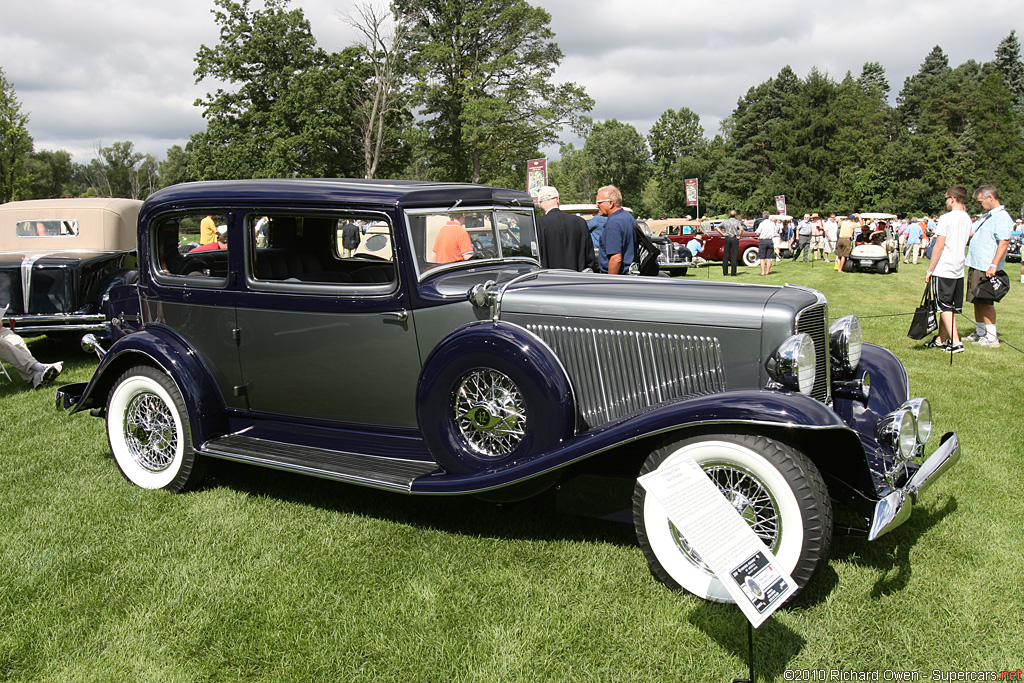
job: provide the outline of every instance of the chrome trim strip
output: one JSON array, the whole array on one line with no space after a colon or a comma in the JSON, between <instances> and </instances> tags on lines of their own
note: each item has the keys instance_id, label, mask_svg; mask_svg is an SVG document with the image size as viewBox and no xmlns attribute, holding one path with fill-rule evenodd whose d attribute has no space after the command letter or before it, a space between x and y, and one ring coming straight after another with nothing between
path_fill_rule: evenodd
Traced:
<instances>
[{"instance_id":1,"label":"chrome trim strip","mask_svg":"<svg viewBox=\"0 0 1024 683\"><path fill-rule=\"evenodd\" d=\"M726 387L720 344L718 338L661 333L615 330L568 325L534 324L524 325L548 345L565 366L578 397L580 414L591 428L637 413L657 404L699 395L724 391Z\"/></svg>"},{"instance_id":2,"label":"chrome trim strip","mask_svg":"<svg viewBox=\"0 0 1024 683\"><path fill-rule=\"evenodd\" d=\"M21 266L22 293L23 303L23 311L27 314L30 310L31 288L31 277L34 264L37 260L46 256L53 252L39 252L24 257Z\"/></svg>"},{"instance_id":3,"label":"chrome trim strip","mask_svg":"<svg viewBox=\"0 0 1024 683\"><path fill-rule=\"evenodd\" d=\"M27 327L28 323L37 322L49 323L66 321L78 323L103 322L107 319L101 314L76 315L66 314L52 314L48 315L15 315L4 318L12 320L15 324L22 323Z\"/></svg>"}]
</instances>

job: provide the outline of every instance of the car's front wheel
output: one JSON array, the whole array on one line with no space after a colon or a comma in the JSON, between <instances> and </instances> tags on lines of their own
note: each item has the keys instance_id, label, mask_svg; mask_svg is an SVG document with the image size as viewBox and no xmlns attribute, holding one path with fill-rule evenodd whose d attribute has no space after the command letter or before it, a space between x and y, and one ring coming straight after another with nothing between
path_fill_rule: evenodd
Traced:
<instances>
[{"instance_id":1,"label":"car's front wheel","mask_svg":"<svg viewBox=\"0 0 1024 683\"><path fill-rule=\"evenodd\" d=\"M707 474L794 579L799 590L808 583L827 555L832 533L832 507L820 472L806 456L785 444L766 437L746 434L728 434L693 437L671 443L650 453L641 470L641 475L666 467L683 458L692 458ZM634 522L638 540L654 576L671 588L683 588L700 597L717 602L731 602L733 598L669 519L664 507L637 482L633 498Z\"/></svg>"},{"instance_id":2,"label":"car's front wheel","mask_svg":"<svg viewBox=\"0 0 1024 683\"><path fill-rule=\"evenodd\" d=\"M117 465L126 479L142 488L180 491L196 485L202 477L203 461L194 451L191 440L188 415L181 395L174 383L165 373L151 366L141 365L129 369L118 378L107 402L107 430L108 440Z\"/></svg>"}]
</instances>

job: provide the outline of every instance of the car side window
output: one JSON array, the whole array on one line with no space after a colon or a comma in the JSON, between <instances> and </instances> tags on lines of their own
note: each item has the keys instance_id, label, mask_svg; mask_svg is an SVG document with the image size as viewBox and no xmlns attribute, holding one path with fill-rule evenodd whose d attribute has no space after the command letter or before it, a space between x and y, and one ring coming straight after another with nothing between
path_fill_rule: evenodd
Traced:
<instances>
[{"instance_id":1,"label":"car side window","mask_svg":"<svg viewBox=\"0 0 1024 683\"><path fill-rule=\"evenodd\" d=\"M369 288L385 291L393 290L397 283L397 273L394 256L391 224L384 215L352 213L341 216L268 212L247 215L246 222L250 243L248 267L251 280L256 283L281 283L329 285L341 285L362 291Z\"/></svg>"},{"instance_id":2,"label":"car side window","mask_svg":"<svg viewBox=\"0 0 1024 683\"><path fill-rule=\"evenodd\" d=\"M226 282L228 270L228 218L224 213L212 211L167 216L159 220L154 233L156 242L154 250L155 272L161 276L196 278L218 284Z\"/></svg>"}]
</instances>

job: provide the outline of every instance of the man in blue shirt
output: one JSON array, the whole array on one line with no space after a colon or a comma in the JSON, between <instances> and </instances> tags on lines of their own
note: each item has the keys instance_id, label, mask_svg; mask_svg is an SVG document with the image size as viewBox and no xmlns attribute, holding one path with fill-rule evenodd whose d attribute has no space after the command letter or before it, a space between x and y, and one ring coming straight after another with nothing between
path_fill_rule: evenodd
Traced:
<instances>
[{"instance_id":1,"label":"man in blue shirt","mask_svg":"<svg viewBox=\"0 0 1024 683\"><path fill-rule=\"evenodd\" d=\"M996 187L990 185L980 185L973 195L985 212L974 224L965 264L968 268L966 301L973 304L975 310L976 332L964 338L973 341L979 346L998 347L1000 343L997 334L995 300L975 298L974 291L983 277L991 277L1004 267L1004 259L1010 236L1014 228L1014 222L999 200Z\"/></svg>"},{"instance_id":2,"label":"man in blue shirt","mask_svg":"<svg viewBox=\"0 0 1024 683\"><path fill-rule=\"evenodd\" d=\"M596 202L599 213L607 219L600 237L599 256L599 265L602 273L617 274L628 274L630 266L635 262L635 221L631 215L622 208L622 195L617 187L610 185L598 189Z\"/></svg>"},{"instance_id":3,"label":"man in blue shirt","mask_svg":"<svg viewBox=\"0 0 1024 683\"><path fill-rule=\"evenodd\" d=\"M919 222L915 220L908 225L907 234L907 240L906 242L907 250L904 256L904 263L910 263L910 258L916 266L920 252L920 245L924 232Z\"/></svg>"}]
</instances>

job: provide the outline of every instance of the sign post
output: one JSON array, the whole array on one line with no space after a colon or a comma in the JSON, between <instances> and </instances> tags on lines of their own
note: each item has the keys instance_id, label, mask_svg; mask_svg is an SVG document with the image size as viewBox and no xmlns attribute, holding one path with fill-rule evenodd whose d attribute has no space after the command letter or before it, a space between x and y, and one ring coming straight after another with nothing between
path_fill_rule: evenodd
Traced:
<instances>
[{"instance_id":1,"label":"sign post","mask_svg":"<svg viewBox=\"0 0 1024 683\"><path fill-rule=\"evenodd\" d=\"M534 204L537 205L540 188L548 184L548 179L546 162L546 158L527 160L527 190L534 200Z\"/></svg>"},{"instance_id":2,"label":"sign post","mask_svg":"<svg viewBox=\"0 0 1024 683\"><path fill-rule=\"evenodd\" d=\"M698 179L685 179L686 206L696 206L695 213L699 220L700 215L699 206L699 184Z\"/></svg>"},{"instance_id":3,"label":"sign post","mask_svg":"<svg viewBox=\"0 0 1024 683\"><path fill-rule=\"evenodd\" d=\"M753 628L758 627L796 591L796 585L789 573L780 566L772 553L709 477L692 458L683 457L640 477L639 481L648 495L652 495L663 508L670 520L713 572L748 620L748 640L750 660L750 681L753 681Z\"/></svg>"}]
</instances>

